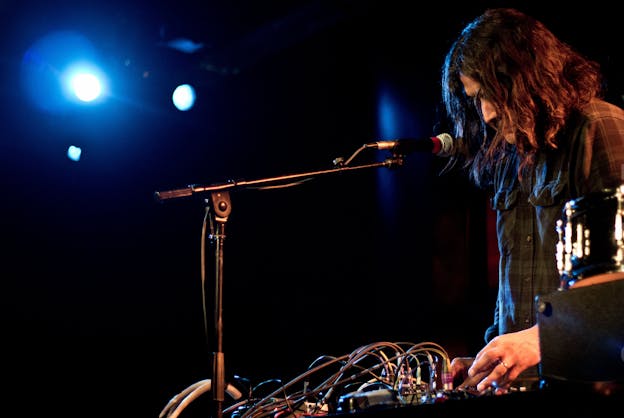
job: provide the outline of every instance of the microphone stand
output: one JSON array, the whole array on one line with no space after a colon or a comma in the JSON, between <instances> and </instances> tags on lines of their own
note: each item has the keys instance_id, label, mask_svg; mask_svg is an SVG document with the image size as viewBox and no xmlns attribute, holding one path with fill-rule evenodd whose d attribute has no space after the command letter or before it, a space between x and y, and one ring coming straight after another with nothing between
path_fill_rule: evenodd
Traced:
<instances>
[{"instance_id":1,"label":"microphone stand","mask_svg":"<svg viewBox=\"0 0 624 418\"><path fill-rule=\"evenodd\" d=\"M213 209L213 218L216 223L216 233L210 235L215 244L215 260L216 272L214 294L214 334L215 350L212 354L212 379L211 384L212 404L211 409L213 413L212 418L222 418L226 390L223 344L223 319L222 315L223 289L223 261L224 257L223 244L225 237L225 227L232 209L229 191L237 188L252 187L266 188L294 186L302 182L318 176L357 170L380 167L387 167L391 168L403 165L404 155L394 154L384 161L352 166L346 166L360 151L369 146L365 145L353 154L346 163L340 158L334 160L335 168L285 175L248 181L244 180L238 181L231 180L220 184L202 185L191 185L177 189L155 192L155 198L160 201L191 196L200 193L210 193L210 204Z\"/></svg>"}]
</instances>

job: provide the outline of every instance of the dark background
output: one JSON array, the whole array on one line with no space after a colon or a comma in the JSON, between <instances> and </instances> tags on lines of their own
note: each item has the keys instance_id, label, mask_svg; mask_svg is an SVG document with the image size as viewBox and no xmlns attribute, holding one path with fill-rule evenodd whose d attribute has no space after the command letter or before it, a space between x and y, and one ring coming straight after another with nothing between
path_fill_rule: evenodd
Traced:
<instances>
[{"instance_id":1,"label":"dark background","mask_svg":"<svg viewBox=\"0 0 624 418\"><path fill-rule=\"evenodd\" d=\"M203 313L201 253L202 227L209 193L158 202L153 193L196 184L205 186L235 180L251 180L331 168L334 157L348 157L364 143L400 137L425 138L444 130L439 99L439 71L445 51L464 25L489 6L514 6L514 2L466 2L462 4L385 1L210 1L130 2L10 1L1 2L2 137L1 144L2 311L5 381L11 389L6 401L25 417L36 412L67 416L117 416L156 417L170 398L188 386L211 375L211 345L204 330L212 331L212 298L206 301L207 315ZM237 188L231 192L232 209L224 242L223 298L225 367L228 380L236 374L256 383L269 379L291 380L320 355L342 355L374 341L437 341L453 355L475 354L493 312L496 258L488 198L458 175L438 176L445 159L424 153L408 156L401 167L371 169L321 176L296 187L265 190ZM24 53L39 38L55 30L76 30L91 39L110 72L112 98L98 107L41 109L25 96L22 82ZM603 65L609 100L622 106L623 82L619 13L605 1L576 9L567 5L515 2L523 10L544 21L554 32ZM199 93L196 107L186 113L175 110L168 99L172 88L181 81L194 83ZM188 55L165 45L178 36L204 43L200 51ZM206 252L205 289L209 295L215 284L214 252ZM388 155L367 149L352 164L385 160ZM76 164L63 156L71 143L82 147L84 155ZM205 416L203 399L183 414Z\"/></svg>"}]
</instances>

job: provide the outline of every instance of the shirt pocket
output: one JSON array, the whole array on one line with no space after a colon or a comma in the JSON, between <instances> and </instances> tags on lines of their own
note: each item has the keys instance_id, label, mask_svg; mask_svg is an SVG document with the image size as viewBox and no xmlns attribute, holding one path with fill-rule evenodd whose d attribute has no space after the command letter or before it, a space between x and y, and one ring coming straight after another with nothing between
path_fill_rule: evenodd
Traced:
<instances>
[{"instance_id":1,"label":"shirt pocket","mask_svg":"<svg viewBox=\"0 0 624 418\"><path fill-rule=\"evenodd\" d=\"M566 200L567 183L559 181L553 181L542 185L536 185L528 199L530 204L535 207L538 232L544 245L552 246L553 250L556 245L556 224L558 220L563 219L563 206Z\"/></svg>"},{"instance_id":2,"label":"shirt pocket","mask_svg":"<svg viewBox=\"0 0 624 418\"><path fill-rule=\"evenodd\" d=\"M516 226L516 222L518 198L518 190L515 188L510 189L502 188L495 193L491 201L492 207L497 213L497 231L499 250L500 254L505 256L509 254L513 248L514 242L514 230Z\"/></svg>"},{"instance_id":3,"label":"shirt pocket","mask_svg":"<svg viewBox=\"0 0 624 418\"><path fill-rule=\"evenodd\" d=\"M563 194L566 188L564 183L560 181L554 181L541 185L536 185L533 190L533 191L528 200L534 207L544 207L559 206L563 199Z\"/></svg>"}]
</instances>

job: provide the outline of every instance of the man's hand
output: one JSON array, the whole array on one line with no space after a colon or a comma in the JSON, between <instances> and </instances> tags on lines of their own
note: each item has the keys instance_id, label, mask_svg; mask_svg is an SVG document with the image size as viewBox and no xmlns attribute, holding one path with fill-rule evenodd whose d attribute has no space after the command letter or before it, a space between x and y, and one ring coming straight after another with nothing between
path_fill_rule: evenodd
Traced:
<instances>
[{"instance_id":1,"label":"man's hand","mask_svg":"<svg viewBox=\"0 0 624 418\"><path fill-rule=\"evenodd\" d=\"M459 390L466 390L481 394L492 391L496 394L502 394L507 392L512 382L526 369L539 363L540 359L539 335L537 325L528 329L498 336L480 350L476 357L458 357L453 359L451 363L451 371L453 378L454 387Z\"/></svg>"}]
</instances>

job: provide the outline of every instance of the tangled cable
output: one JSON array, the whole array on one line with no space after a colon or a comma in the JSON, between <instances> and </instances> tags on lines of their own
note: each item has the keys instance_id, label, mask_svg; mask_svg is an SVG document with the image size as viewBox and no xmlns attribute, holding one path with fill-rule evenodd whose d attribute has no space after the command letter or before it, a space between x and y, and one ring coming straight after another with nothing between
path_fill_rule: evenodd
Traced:
<instances>
[{"instance_id":1,"label":"tangled cable","mask_svg":"<svg viewBox=\"0 0 624 418\"><path fill-rule=\"evenodd\" d=\"M449 355L444 348L433 342L414 343L404 342L375 342L358 348L351 353L337 357L324 355L313 361L306 371L285 384L276 379L264 381L252 388L248 397L243 398L242 393L228 385L228 392L236 402L223 410L223 417L240 418L258 418L271 417L276 418L297 417L305 415L324 415L335 412L350 412L375 407L396 407L434 402L440 395L452 389ZM170 400L158 418L175 418L196 398L210 389L209 379L192 385ZM277 387L263 395L272 385Z\"/></svg>"}]
</instances>

